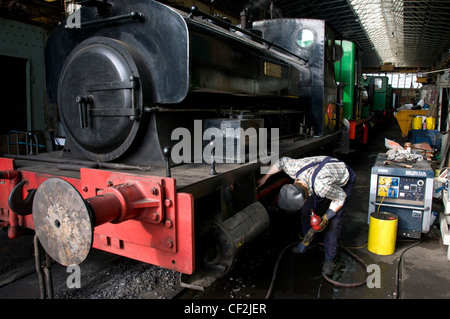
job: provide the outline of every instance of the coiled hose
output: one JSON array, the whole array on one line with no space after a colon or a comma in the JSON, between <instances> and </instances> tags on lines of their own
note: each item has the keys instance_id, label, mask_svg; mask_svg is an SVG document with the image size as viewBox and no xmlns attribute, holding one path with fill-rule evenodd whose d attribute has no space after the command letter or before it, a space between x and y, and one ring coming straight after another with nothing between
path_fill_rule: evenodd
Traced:
<instances>
[{"instance_id":1,"label":"coiled hose","mask_svg":"<svg viewBox=\"0 0 450 319\"><path fill-rule=\"evenodd\" d=\"M274 270L270 286L266 295L264 299L269 299L272 293L276 278L280 261L286 250L294 246L299 244L299 242L293 242L295 243L288 244L280 253L277 259ZM340 287L357 287L362 285L366 283L367 277L364 281L352 283L341 283L330 278L323 272L321 273L324 279L333 284ZM367 269L367 265L362 259L357 256L347 248L342 246L338 247L345 251L363 265L365 269Z\"/></svg>"},{"instance_id":2,"label":"coiled hose","mask_svg":"<svg viewBox=\"0 0 450 319\"><path fill-rule=\"evenodd\" d=\"M400 254L396 271L396 275L397 279L396 286L397 286L395 294L397 299L400 297L400 293L399 289L400 283L400 268L402 261L403 255L410 249L422 243L424 239L420 239L420 240L414 243L410 246L404 249ZM280 261L282 257L286 250L295 245L299 245L299 242L295 242L288 245L283 249L279 255L275 265L274 271L271 283L267 293L265 299L269 299L272 293L274 285L276 280L276 276L278 269ZM357 287L362 285L366 283L367 277L364 281L352 283L342 283L335 281L330 278L322 271L322 275L324 279L333 284L340 287ZM358 261L367 269L367 265L362 259L357 256L346 247L339 246L339 248L347 252L347 253Z\"/></svg>"}]
</instances>

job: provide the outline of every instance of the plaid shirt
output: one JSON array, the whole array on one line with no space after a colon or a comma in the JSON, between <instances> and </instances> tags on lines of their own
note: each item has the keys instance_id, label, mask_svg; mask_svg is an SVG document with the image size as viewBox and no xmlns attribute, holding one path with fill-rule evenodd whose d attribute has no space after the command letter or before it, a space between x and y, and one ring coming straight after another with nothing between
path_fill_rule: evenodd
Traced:
<instances>
[{"instance_id":1,"label":"plaid shirt","mask_svg":"<svg viewBox=\"0 0 450 319\"><path fill-rule=\"evenodd\" d=\"M346 166L344 162L328 162L318 173L315 180L314 189L315 194L320 197L330 199L334 204L339 206L343 205L346 198L346 194L342 188L342 187L346 185L349 179L349 174ZM276 161L274 165L279 169L282 170L293 179L300 179L306 183L310 195L313 194L311 179L314 171L318 166L311 167L300 174L298 178L296 176L297 172L303 167L311 163L320 162L324 160L326 156L318 156L314 157L309 157L298 159L293 159L288 157L284 157Z\"/></svg>"}]
</instances>

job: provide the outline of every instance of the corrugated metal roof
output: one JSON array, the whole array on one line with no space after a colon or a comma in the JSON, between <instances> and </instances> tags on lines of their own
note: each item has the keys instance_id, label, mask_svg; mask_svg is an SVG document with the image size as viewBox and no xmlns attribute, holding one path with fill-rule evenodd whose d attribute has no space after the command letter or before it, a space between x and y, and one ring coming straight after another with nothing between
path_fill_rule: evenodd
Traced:
<instances>
[{"instance_id":1,"label":"corrugated metal roof","mask_svg":"<svg viewBox=\"0 0 450 319\"><path fill-rule=\"evenodd\" d=\"M439 65L449 53L450 45L449 29L450 13L450 0L444 0L341 0L328 1L324 0L306 0L300 1L278 0L273 3L280 8L284 16L295 17L302 17L326 19L344 36L351 40L357 41L364 50L364 64L367 68L386 63L392 63L397 67L416 68L428 68Z\"/></svg>"},{"instance_id":2,"label":"corrugated metal roof","mask_svg":"<svg viewBox=\"0 0 450 319\"><path fill-rule=\"evenodd\" d=\"M358 42L364 51L364 67L377 67L381 64L392 63L397 67L410 68L416 69L437 67L449 54L450 42L448 22L450 21L450 0L302 0L298 1L286 0L250 0L249 2L265 11L267 17L271 2L275 10L275 17L308 18L325 19L347 39ZM233 12L242 11L244 0L212 0L218 6L225 3L229 11L234 6Z\"/></svg>"}]
</instances>

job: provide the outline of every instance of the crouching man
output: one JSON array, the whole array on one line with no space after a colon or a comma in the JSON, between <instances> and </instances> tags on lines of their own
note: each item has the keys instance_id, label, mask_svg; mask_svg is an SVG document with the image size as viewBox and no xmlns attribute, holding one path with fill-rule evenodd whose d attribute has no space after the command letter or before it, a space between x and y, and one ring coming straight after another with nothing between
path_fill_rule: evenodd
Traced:
<instances>
[{"instance_id":1,"label":"crouching man","mask_svg":"<svg viewBox=\"0 0 450 319\"><path fill-rule=\"evenodd\" d=\"M315 232L324 231L325 260L322 270L328 276L332 275L339 258L338 247L338 242L342 226L342 221L344 210L350 199L355 184L355 173L347 164L337 159L326 156L317 156L297 159L284 157L275 162L268 172L256 182L256 188L261 187L271 175L283 171L294 180L294 184L286 184L281 188L278 199L278 204L281 209L290 212L301 211L302 231L304 235L303 241L293 249L293 253L302 253L306 252L313 238ZM319 208L329 204L323 216L312 215L312 211L317 213Z\"/></svg>"}]
</instances>

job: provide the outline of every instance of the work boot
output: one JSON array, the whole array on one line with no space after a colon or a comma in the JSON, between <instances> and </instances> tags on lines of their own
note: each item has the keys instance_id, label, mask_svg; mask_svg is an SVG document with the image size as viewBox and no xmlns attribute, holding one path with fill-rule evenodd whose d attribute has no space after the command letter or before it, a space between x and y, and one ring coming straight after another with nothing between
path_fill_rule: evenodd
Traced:
<instances>
[{"instance_id":1,"label":"work boot","mask_svg":"<svg viewBox=\"0 0 450 319\"><path fill-rule=\"evenodd\" d=\"M322 270L327 276L331 276L334 274L336 266L339 264L340 260L340 259L339 255L332 259L326 260L325 260Z\"/></svg>"},{"instance_id":2,"label":"work boot","mask_svg":"<svg viewBox=\"0 0 450 319\"><path fill-rule=\"evenodd\" d=\"M335 264L333 260L326 260L323 265L322 270L327 276L330 276L334 274L335 266Z\"/></svg>"}]
</instances>

